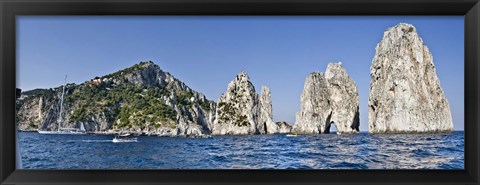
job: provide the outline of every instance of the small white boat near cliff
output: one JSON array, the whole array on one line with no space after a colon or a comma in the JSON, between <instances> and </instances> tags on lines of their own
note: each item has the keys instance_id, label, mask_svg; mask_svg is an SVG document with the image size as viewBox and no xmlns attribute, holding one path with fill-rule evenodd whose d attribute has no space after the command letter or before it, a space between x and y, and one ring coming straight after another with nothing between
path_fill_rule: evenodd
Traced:
<instances>
[{"instance_id":1,"label":"small white boat near cliff","mask_svg":"<svg viewBox=\"0 0 480 185\"><path fill-rule=\"evenodd\" d=\"M138 140L139 139L130 137L129 138L130 134L125 134L123 135L119 135L115 136L112 140L113 143L117 143L132 142L138 142Z\"/></svg>"}]
</instances>

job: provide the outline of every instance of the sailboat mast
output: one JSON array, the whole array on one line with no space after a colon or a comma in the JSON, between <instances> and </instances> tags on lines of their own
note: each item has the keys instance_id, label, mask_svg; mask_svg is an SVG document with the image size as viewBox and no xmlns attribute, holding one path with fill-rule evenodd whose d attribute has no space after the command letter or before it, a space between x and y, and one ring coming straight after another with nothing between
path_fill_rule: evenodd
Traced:
<instances>
[{"instance_id":1,"label":"sailboat mast","mask_svg":"<svg viewBox=\"0 0 480 185\"><path fill-rule=\"evenodd\" d=\"M62 121L63 116L62 118L63 106L63 102L65 90L66 83L67 79L67 75L65 75L65 81L63 87L61 98L60 110L59 114L60 118L60 122L59 122L57 130L60 130L60 126L61 126L63 119Z\"/></svg>"}]
</instances>

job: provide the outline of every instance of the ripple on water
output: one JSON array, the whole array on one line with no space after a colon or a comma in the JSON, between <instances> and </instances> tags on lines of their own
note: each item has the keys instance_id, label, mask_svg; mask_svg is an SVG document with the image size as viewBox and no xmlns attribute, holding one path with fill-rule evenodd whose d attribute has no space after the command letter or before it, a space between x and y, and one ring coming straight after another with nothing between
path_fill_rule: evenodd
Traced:
<instances>
[{"instance_id":1,"label":"ripple on water","mask_svg":"<svg viewBox=\"0 0 480 185\"><path fill-rule=\"evenodd\" d=\"M31 169L223 169L227 168L250 169L383 169L388 168L399 169L464 169L464 132L455 132L451 134L431 135L410 135L406 134L382 135L371 135L364 133L353 135L336 135L332 134L291 137L283 135L231 136L216 136L210 139L170 138L139 136L139 143L111 143L112 136L90 135L79 136L57 135L51 136L43 135L33 132L20 132L20 143L24 168Z\"/></svg>"}]
</instances>

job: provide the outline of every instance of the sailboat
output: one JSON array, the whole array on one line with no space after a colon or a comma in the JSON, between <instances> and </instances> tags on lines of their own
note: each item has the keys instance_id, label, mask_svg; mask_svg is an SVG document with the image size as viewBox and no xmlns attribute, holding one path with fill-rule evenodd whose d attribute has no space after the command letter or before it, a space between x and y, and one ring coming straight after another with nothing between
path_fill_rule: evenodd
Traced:
<instances>
[{"instance_id":1,"label":"sailboat","mask_svg":"<svg viewBox=\"0 0 480 185\"><path fill-rule=\"evenodd\" d=\"M61 124L63 120L62 121L63 115L63 102L65 91L66 84L67 78L67 74L65 77L65 81L62 92L61 99L59 115L60 119L61 120L57 121L58 125L57 130L38 130L38 133L41 134L86 134L86 131L83 124L81 122L80 129L72 128L61 128Z\"/></svg>"}]
</instances>

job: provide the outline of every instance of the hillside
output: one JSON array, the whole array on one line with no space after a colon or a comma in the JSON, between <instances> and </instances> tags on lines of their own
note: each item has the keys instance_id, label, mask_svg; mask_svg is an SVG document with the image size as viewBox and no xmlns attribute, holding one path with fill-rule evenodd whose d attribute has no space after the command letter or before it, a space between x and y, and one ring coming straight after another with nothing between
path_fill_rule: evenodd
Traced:
<instances>
[{"instance_id":1,"label":"hillside","mask_svg":"<svg viewBox=\"0 0 480 185\"><path fill-rule=\"evenodd\" d=\"M215 102L206 99L204 95L193 90L170 74L161 70L159 66L150 61L140 63L114 73L91 79L81 84L67 84L65 92L63 120L61 124L61 128L78 128L83 123L88 133L118 133L131 132L139 134L167 136L210 134L210 128L215 116ZM60 117L59 112L62 86L51 89L39 89L23 92L21 97L17 104L17 116L20 130L28 131L57 129Z\"/></svg>"}]
</instances>

